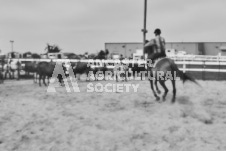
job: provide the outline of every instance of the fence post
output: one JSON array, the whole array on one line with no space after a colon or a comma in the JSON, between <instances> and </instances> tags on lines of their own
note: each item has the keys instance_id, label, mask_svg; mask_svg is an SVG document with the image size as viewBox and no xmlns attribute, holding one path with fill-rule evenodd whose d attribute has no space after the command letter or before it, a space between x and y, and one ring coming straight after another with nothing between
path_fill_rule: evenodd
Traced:
<instances>
[{"instance_id":1,"label":"fence post","mask_svg":"<svg viewBox=\"0 0 226 151\"><path fill-rule=\"evenodd\" d=\"M184 59L183 64L183 73L187 72L186 71L186 64Z\"/></svg>"},{"instance_id":2,"label":"fence post","mask_svg":"<svg viewBox=\"0 0 226 151\"><path fill-rule=\"evenodd\" d=\"M4 59L6 58L2 58L1 60L2 70L1 68L1 73L0 74L2 75L0 75L2 79L0 79L3 84L4 78L4 73L3 75L4 71Z\"/></svg>"},{"instance_id":3,"label":"fence post","mask_svg":"<svg viewBox=\"0 0 226 151\"><path fill-rule=\"evenodd\" d=\"M220 80L221 70L220 72L221 69L220 60L218 60L218 79L216 80Z\"/></svg>"},{"instance_id":4,"label":"fence post","mask_svg":"<svg viewBox=\"0 0 226 151\"><path fill-rule=\"evenodd\" d=\"M203 65L202 74L202 80L205 80L205 61L203 61Z\"/></svg>"},{"instance_id":5,"label":"fence post","mask_svg":"<svg viewBox=\"0 0 226 151\"><path fill-rule=\"evenodd\" d=\"M2 74L4 71L4 64L5 58L2 58L1 62L2 66Z\"/></svg>"},{"instance_id":6,"label":"fence post","mask_svg":"<svg viewBox=\"0 0 226 151\"><path fill-rule=\"evenodd\" d=\"M20 63L18 58L17 65L17 71L18 75L17 80L20 80Z\"/></svg>"}]
</instances>

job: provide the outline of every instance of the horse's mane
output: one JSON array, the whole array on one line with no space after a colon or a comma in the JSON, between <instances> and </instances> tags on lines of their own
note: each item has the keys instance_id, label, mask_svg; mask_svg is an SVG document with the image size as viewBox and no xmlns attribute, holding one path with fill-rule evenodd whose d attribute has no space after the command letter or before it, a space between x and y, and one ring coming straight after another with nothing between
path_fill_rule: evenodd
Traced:
<instances>
[{"instance_id":1,"label":"horse's mane","mask_svg":"<svg viewBox=\"0 0 226 151\"><path fill-rule=\"evenodd\" d=\"M170 58L166 57L159 57L161 58L157 58L154 63L153 66L154 68L158 62L164 59L170 60Z\"/></svg>"}]
</instances>

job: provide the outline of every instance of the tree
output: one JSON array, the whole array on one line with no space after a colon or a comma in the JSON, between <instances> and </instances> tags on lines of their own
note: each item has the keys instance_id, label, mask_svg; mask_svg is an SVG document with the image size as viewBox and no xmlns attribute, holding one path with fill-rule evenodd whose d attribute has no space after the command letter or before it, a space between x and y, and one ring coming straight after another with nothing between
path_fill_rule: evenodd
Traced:
<instances>
[{"instance_id":1,"label":"tree","mask_svg":"<svg viewBox=\"0 0 226 151\"><path fill-rule=\"evenodd\" d=\"M30 58L32 54L29 50L28 52L26 52L22 54L23 58Z\"/></svg>"},{"instance_id":2,"label":"tree","mask_svg":"<svg viewBox=\"0 0 226 151\"><path fill-rule=\"evenodd\" d=\"M107 48L105 51L106 56L107 55L109 54L109 50Z\"/></svg>"},{"instance_id":3,"label":"tree","mask_svg":"<svg viewBox=\"0 0 226 151\"><path fill-rule=\"evenodd\" d=\"M47 53L58 53L62 50L56 45L49 45L47 42L47 47L46 46L45 51L47 49Z\"/></svg>"},{"instance_id":4,"label":"tree","mask_svg":"<svg viewBox=\"0 0 226 151\"><path fill-rule=\"evenodd\" d=\"M79 59L81 58L77 55L73 53L64 53L65 56L69 59Z\"/></svg>"},{"instance_id":5,"label":"tree","mask_svg":"<svg viewBox=\"0 0 226 151\"><path fill-rule=\"evenodd\" d=\"M38 54L36 53L33 53L32 56L32 58L39 59L42 57Z\"/></svg>"}]
</instances>

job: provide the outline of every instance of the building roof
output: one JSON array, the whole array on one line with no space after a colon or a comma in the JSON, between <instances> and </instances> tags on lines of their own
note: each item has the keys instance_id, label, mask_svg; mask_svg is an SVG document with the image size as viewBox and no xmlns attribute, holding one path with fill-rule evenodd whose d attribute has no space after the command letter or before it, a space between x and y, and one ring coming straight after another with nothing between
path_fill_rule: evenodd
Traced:
<instances>
[{"instance_id":1,"label":"building roof","mask_svg":"<svg viewBox=\"0 0 226 151\"><path fill-rule=\"evenodd\" d=\"M222 46L218 49L223 50L225 50L226 52L226 46Z\"/></svg>"},{"instance_id":2,"label":"building roof","mask_svg":"<svg viewBox=\"0 0 226 151\"><path fill-rule=\"evenodd\" d=\"M226 43L226 41L222 42L195 42L190 41L189 43L189 41L185 42L180 42L166 41L166 43L177 43L175 44L180 43L189 44L190 43L194 44L195 43L195 44L200 43L218 43L219 44ZM143 42L105 42L105 44L143 44Z\"/></svg>"}]
</instances>

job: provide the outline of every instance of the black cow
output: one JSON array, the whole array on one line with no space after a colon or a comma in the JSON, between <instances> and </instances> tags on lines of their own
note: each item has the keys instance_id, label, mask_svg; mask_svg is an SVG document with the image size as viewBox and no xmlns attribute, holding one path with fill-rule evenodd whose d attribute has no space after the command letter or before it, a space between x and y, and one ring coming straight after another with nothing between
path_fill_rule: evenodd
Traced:
<instances>
[{"instance_id":1,"label":"black cow","mask_svg":"<svg viewBox=\"0 0 226 151\"><path fill-rule=\"evenodd\" d=\"M24 65L25 63L24 70L27 74L28 73L29 76L29 73L34 73L34 78L33 76L34 80L34 83L38 82L37 81L37 70L38 64L35 62L25 62Z\"/></svg>"},{"instance_id":2,"label":"black cow","mask_svg":"<svg viewBox=\"0 0 226 151\"><path fill-rule=\"evenodd\" d=\"M39 63L38 64L37 68L37 72L39 75L39 84L41 87L41 79L42 79L45 86L47 86L47 85L45 81L46 76L48 79L48 84L49 82L49 78L52 77L54 69L55 69L56 65L56 63L54 62L41 62ZM57 77L61 85L63 84L63 78L61 74L57 74ZM65 68L66 67L62 66L62 67L65 75Z\"/></svg>"},{"instance_id":3,"label":"black cow","mask_svg":"<svg viewBox=\"0 0 226 151\"><path fill-rule=\"evenodd\" d=\"M79 81L80 79L80 75L85 73L87 76L87 78L90 70L91 72L91 68L87 62L78 62L74 64L72 63L73 72L74 72L76 78L77 73L78 74L80 74L78 78Z\"/></svg>"},{"instance_id":4,"label":"black cow","mask_svg":"<svg viewBox=\"0 0 226 151\"><path fill-rule=\"evenodd\" d=\"M104 78L105 81L106 79L106 71L108 70L105 64L103 65L105 66L97 67L96 67L92 69L93 73L95 76L95 80L97 81L100 75L98 74L103 74Z\"/></svg>"},{"instance_id":5,"label":"black cow","mask_svg":"<svg viewBox=\"0 0 226 151\"><path fill-rule=\"evenodd\" d=\"M144 64L140 65L142 64L134 63L129 63L128 67L131 68L131 69L133 76L137 75L142 71L147 71L147 69L146 69ZM143 76L140 77L143 78Z\"/></svg>"},{"instance_id":6,"label":"black cow","mask_svg":"<svg viewBox=\"0 0 226 151\"><path fill-rule=\"evenodd\" d=\"M88 75L89 77L89 72L92 71L95 73L96 72L100 70L102 71L106 71L106 67L95 68L91 68L91 67L88 62L79 62L75 63L72 63L73 73L74 71L75 76L77 75L75 74L80 74L80 75L85 73L89 79ZM108 51L108 50L105 51L101 50L95 58L94 56L94 60L97 59L102 59L102 60L106 59L109 52ZM80 80L80 76L79 75L78 80Z\"/></svg>"}]
</instances>

